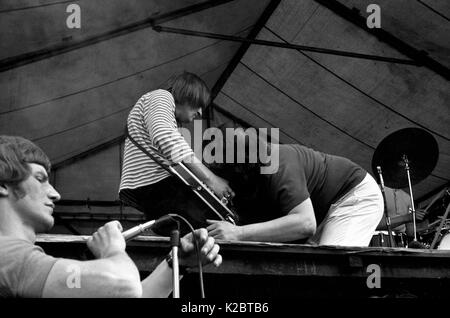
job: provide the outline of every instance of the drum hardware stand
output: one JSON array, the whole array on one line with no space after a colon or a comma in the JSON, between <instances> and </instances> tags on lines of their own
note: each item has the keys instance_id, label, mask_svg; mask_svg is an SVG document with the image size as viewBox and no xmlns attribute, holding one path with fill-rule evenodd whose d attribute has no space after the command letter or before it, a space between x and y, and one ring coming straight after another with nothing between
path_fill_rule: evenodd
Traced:
<instances>
[{"instance_id":1,"label":"drum hardware stand","mask_svg":"<svg viewBox=\"0 0 450 318\"><path fill-rule=\"evenodd\" d=\"M384 183L380 166L377 166L377 171L379 175L380 182L382 195L383 197L384 208L384 212L386 220L387 229L389 237L389 243L390 247L395 247L391 229L391 220L389 214L388 216L387 207L385 193Z\"/></svg>"},{"instance_id":2,"label":"drum hardware stand","mask_svg":"<svg viewBox=\"0 0 450 318\"><path fill-rule=\"evenodd\" d=\"M432 242L430 249L434 249L435 246L441 233L442 229L443 226L447 219L448 215L450 211L450 204L448 204L448 205L440 223L440 224Z\"/></svg>"},{"instance_id":3,"label":"drum hardware stand","mask_svg":"<svg viewBox=\"0 0 450 318\"><path fill-rule=\"evenodd\" d=\"M377 174L376 167L380 166L389 173L386 176L386 185L394 189L405 188L409 186L409 190L411 205L412 222L414 227L414 239L408 247L413 248L424 248L423 244L417 241L417 234L416 213L413 196L412 185L416 184L428 177L431 173L438 162L439 154L439 147L437 141L430 132L420 128L410 127L396 131L384 138L377 147L372 158L372 169L375 175ZM414 177L411 181L410 168L411 162L413 165ZM406 170L407 178L405 178L403 168ZM415 167L421 168L414 170Z\"/></svg>"},{"instance_id":4,"label":"drum hardware stand","mask_svg":"<svg viewBox=\"0 0 450 318\"><path fill-rule=\"evenodd\" d=\"M410 173L409 161L407 156L405 153L402 157L403 161L405 165L405 169L407 174L408 183L410 195L411 206L411 210L413 221L414 240L413 241L417 242L417 237L416 218L416 211L415 211L413 195L411 182Z\"/></svg>"}]
</instances>

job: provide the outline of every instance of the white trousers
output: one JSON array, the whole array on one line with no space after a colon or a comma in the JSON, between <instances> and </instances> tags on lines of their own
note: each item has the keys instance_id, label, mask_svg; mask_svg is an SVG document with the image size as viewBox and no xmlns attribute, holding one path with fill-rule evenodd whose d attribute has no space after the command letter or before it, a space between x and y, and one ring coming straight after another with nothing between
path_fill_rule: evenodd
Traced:
<instances>
[{"instance_id":1,"label":"white trousers","mask_svg":"<svg viewBox=\"0 0 450 318\"><path fill-rule=\"evenodd\" d=\"M318 226L315 235L308 240L308 243L316 245L362 246L368 246L373 235L383 215L384 206L382 194L377 183L371 175L367 174L365 178L361 182L335 203L331 205L325 218Z\"/></svg>"}]
</instances>

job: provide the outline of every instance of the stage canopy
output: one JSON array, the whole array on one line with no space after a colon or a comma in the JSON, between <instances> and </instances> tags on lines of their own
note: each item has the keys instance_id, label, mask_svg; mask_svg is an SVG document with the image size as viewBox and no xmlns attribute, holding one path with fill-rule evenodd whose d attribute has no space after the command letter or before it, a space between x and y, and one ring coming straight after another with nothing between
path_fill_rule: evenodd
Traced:
<instances>
[{"instance_id":1,"label":"stage canopy","mask_svg":"<svg viewBox=\"0 0 450 318\"><path fill-rule=\"evenodd\" d=\"M3 0L0 4L0 134L22 135L36 142L51 158L54 168L52 180L64 199L74 201L60 208L60 212L92 211L92 207L76 206L81 201L106 203L117 200L126 116L140 96L156 87L172 74L184 70L200 75L213 90L213 104L206 114L204 126L236 121L244 125L280 129L280 142L301 144L329 153L348 157L372 173L371 162L375 149L385 137L398 130L410 127L420 128L432 134L440 148L437 165L428 177L413 187L415 198L419 201L427 200L449 184L450 174L450 40L450 2L443 0L379 0L381 29L370 29L366 23L369 0L245 0L225 1L101 0L55 1ZM65 12L71 3L80 7L81 28L68 28L66 21L71 13ZM103 207L98 210L104 213L119 210L127 214L121 207Z\"/></svg>"}]
</instances>

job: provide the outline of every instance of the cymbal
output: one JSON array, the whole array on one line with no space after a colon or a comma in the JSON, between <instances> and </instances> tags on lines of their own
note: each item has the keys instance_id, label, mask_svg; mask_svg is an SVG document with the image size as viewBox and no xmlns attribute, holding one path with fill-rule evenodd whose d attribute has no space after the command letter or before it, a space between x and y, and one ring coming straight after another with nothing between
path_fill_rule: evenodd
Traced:
<instances>
[{"instance_id":1,"label":"cymbal","mask_svg":"<svg viewBox=\"0 0 450 318\"><path fill-rule=\"evenodd\" d=\"M407 173L405 167L404 154L407 157L410 170L411 184L415 185L430 175L436 165L439 155L439 150L438 145L435 139L431 134L424 130L419 128L406 128L397 131L384 138L375 150L372 160L372 168L374 175L378 176L377 166L381 167L383 179L386 186L397 189L408 187Z\"/></svg>"}]
</instances>

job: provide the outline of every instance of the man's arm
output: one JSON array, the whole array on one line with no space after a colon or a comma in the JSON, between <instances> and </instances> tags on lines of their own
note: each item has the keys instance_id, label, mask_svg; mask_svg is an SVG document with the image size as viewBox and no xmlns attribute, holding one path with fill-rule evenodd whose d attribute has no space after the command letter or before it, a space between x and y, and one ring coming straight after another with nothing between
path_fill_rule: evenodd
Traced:
<instances>
[{"instance_id":1,"label":"man's arm","mask_svg":"<svg viewBox=\"0 0 450 318\"><path fill-rule=\"evenodd\" d=\"M167 298L172 291L173 286L172 277L172 270L166 261L162 261L152 272L149 276L142 281L142 298ZM179 278L182 278L181 274Z\"/></svg>"},{"instance_id":2,"label":"man's arm","mask_svg":"<svg viewBox=\"0 0 450 318\"><path fill-rule=\"evenodd\" d=\"M106 224L97 231L87 242L88 246L92 252L98 259L90 261L80 261L65 259L60 259L55 263L50 272L45 283L42 296L45 297L83 297L140 297L142 292L138 270L125 251L125 242L121 233L122 229L119 222L115 221Z\"/></svg>"},{"instance_id":3,"label":"man's arm","mask_svg":"<svg viewBox=\"0 0 450 318\"><path fill-rule=\"evenodd\" d=\"M104 259L89 261L78 261L66 259L62 259L57 261L50 272L46 281L43 292L42 297L70 298L87 297L103 298L120 297L141 297L141 288L138 273L133 263L125 253L121 253Z\"/></svg>"},{"instance_id":4,"label":"man's arm","mask_svg":"<svg viewBox=\"0 0 450 318\"><path fill-rule=\"evenodd\" d=\"M404 214L406 215L401 215L392 217L390 218L391 224L391 229L393 229L400 225L410 222L412 222L412 219L410 214ZM387 227L386 218L384 215L378 225L376 230L387 230Z\"/></svg>"},{"instance_id":5,"label":"man's arm","mask_svg":"<svg viewBox=\"0 0 450 318\"><path fill-rule=\"evenodd\" d=\"M167 298L172 291L172 270L164 259L157 267L146 279L142 281L142 297L157 298ZM217 245L212 237L208 237L207 231L204 229L198 229L194 233L199 245L201 261L205 264L213 263L216 267L220 266L222 259L221 255L219 253L219 246ZM193 267L197 266L197 259L195 250L193 237L191 233L189 233L180 240L180 251L179 260L180 266L184 266Z\"/></svg>"},{"instance_id":6,"label":"man's arm","mask_svg":"<svg viewBox=\"0 0 450 318\"><path fill-rule=\"evenodd\" d=\"M152 110L147 117L146 122L149 132L152 137L153 144L159 149L166 158L170 159L173 163L177 163L181 161L202 181L216 193L220 198L229 193L232 198L234 194L229 186L227 181L217 176L206 167L194 154L191 148L178 130L176 123L175 115L172 109L175 107L172 95L169 92L161 90L148 107Z\"/></svg>"},{"instance_id":7,"label":"man's arm","mask_svg":"<svg viewBox=\"0 0 450 318\"><path fill-rule=\"evenodd\" d=\"M210 188L211 188L216 195L220 197L226 196L228 193L231 197L234 197L234 193L226 180L217 176L210 170L206 166L202 164L200 160L193 155L192 157L188 157L187 159L183 160L183 162L188 169L193 173Z\"/></svg>"},{"instance_id":8,"label":"man's arm","mask_svg":"<svg viewBox=\"0 0 450 318\"><path fill-rule=\"evenodd\" d=\"M207 228L211 236L218 239L234 240L255 241L286 242L311 237L316 232L316 221L313 207L310 198L304 201L292 209L287 215L267 222L257 223L241 226L236 226L230 223L222 221L209 221L210 224Z\"/></svg>"},{"instance_id":9,"label":"man's arm","mask_svg":"<svg viewBox=\"0 0 450 318\"><path fill-rule=\"evenodd\" d=\"M390 218L391 224L391 229L393 229L400 225L405 224L408 226L408 224L413 222L412 215L413 214L408 212L407 214L396 216ZM426 213L424 210L420 209L416 210L416 221L420 222L421 220L422 222L426 215ZM383 216L377 228L377 230L387 230L386 218L383 214Z\"/></svg>"}]
</instances>

